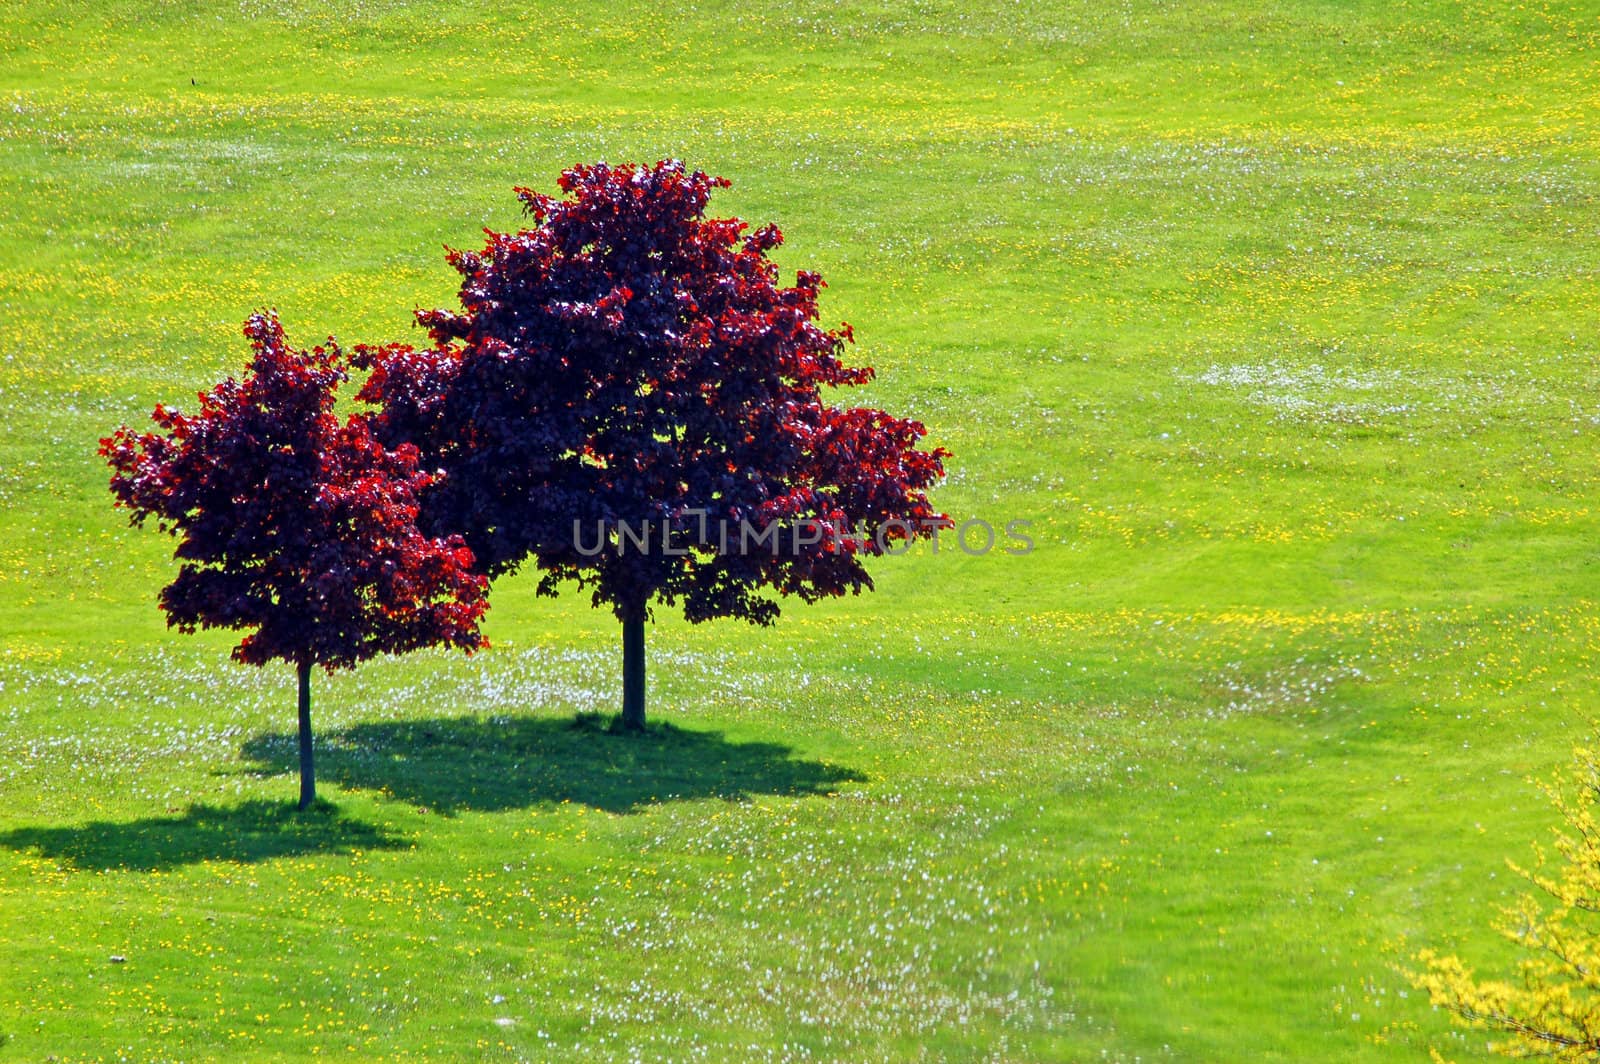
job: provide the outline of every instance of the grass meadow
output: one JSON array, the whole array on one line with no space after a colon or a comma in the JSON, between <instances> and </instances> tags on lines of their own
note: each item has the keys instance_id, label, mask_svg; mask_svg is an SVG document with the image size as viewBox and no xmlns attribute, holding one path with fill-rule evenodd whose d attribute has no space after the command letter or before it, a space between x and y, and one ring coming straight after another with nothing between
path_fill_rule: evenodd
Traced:
<instances>
[{"instance_id":1,"label":"grass meadow","mask_svg":"<svg viewBox=\"0 0 1600 1064\"><path fill-rule=\"evenodd\" d=\"M1600 289L1600 19L1584 0L1349 2L702 0L541 8L478 2L17 2L0 25L0 1062L290 1059L1242 1061L1487 1061L1484 1035L1451 1029L1400 972L1425 944L1496 970L1512 957L1489 923L1556 817L1536 788L1591 731L1600 645ZM172 570L171 542L113 512L97 438L242 366L244 316L275 305L294 341L418 339L409 312L454 297L442 250L519 223L513 184L546 189L573 162L668 157L732 179L713 208L784 228L783 266L824 272L826 319L850 321L878 377L865 398L922 420L955 457L937 502L958 519L1029 520L1037 549L1025 557L921 548L877 565L874 594L786 612L773 630L658 616L650 631L652 737L630 740L595 725L620 697L619 626L578 595L538 600L524 577L496 585L488 651L470 660L426 653L315 681L323 810L294 815L293 673L230 665L227 636L169 634L154 600Z\"/></svg>"}]
</instances>

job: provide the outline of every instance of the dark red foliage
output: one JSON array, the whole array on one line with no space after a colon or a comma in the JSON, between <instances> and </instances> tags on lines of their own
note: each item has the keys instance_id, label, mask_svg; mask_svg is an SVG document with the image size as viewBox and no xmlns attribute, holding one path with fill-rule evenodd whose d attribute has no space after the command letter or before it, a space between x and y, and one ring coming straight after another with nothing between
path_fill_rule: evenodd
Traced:
<instances>
[{"instance_id":1,"label":"dark red foliage","mask_svg":"<svg viewBox=\"0 0 1600 1064\"><path fill-rule=\"evenodd\" d=\"M419 471L415 447L385 448L373 434L369 416L353 416L341 423L334 413L336 387L347 377L344 356L335 344L299 352L288 347L276 316L257 314L243 328L255 351L243 380L229 379L199 397L199 411L191 416L159 405L152 416L160 432L137 433L124 426L100 444L113 472L110 488L136 525L151 517L178 539L179 575L159 596L170 624L187 633L199 628L253 629L233 651L238 660L257 665L276 659L334 668L349 667L379 652L397 653L440 642L470 651L484 645L477 626L486 608L486 578L474 572L472 555L460 538L427 538L417 529L418 495L436 476Z\"/></svg>"},{"instance_id":2,"label":"dark red foliage","mask_svg":"<svg viewBox=\"0 0 1600 1064\"><path fill-rule=\"evenodd\" d=\"M942 476L943 449L918 450L924 426L875 410L829 406L823 390L865 383L873 371L841 361L850 327L828 330L817 325L821 277L805 270L787 287L767 254L782 243L778 228L705 217L709 195L729 182L667 163L578 166L561 175L562 199L517 189L535 228L488 235L482 251L450 253L461 278L460 310L418 313L435 344L427 351L404 345L358 349L357 360L374 371L360 396L381 406L378 430L388 444L412 443L446 475L424 495L424 523L431 531L460 531L489 574L509 571L531 556L543 574L541 593L571 579L625 617L658 600L681 605L691 621L733 615L768 624L779 610L763 589L811 600L871 588L860 554L878 553L892 539L928 535L947 520L931 508L924 491ZM598 526L673 527L671 549L581 552L574 524L592 538ZM806 522L818 532L817 542L770 550L725 550L729 529Z\"/></svg>"}]
</instances>

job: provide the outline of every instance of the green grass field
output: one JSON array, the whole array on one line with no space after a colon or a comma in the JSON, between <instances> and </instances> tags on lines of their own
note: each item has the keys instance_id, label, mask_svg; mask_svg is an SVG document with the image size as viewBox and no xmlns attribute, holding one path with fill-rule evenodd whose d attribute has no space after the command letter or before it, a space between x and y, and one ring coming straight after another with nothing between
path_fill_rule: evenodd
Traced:
<instances>
[{"instance_id":1,"label":"green grass field","mask_svg":"<svg viewBox=\"0 0 1600 1064\"><path fill-rule=\"evenodd\" d=\"M0 23L0 867L0 1061L347 1059L1301 1061L1485 1060L1485 1036L1451 1030L1398 971L1425 944L1495 967L1511 956L1488 924L1555 816L1530 781L1562 766L1595 717L1600 618L1600 288L1600 20L1589 2L1018 2L605 4L23 3ZM825 272L825 318L849 320L880 375L868 398L921 419L957 456L937 501L956 517L1033 521L1032 556L918 552L879 564L874 595L787 612L774 630L658 618L650 634L652 739L616 737L574 718L613 708L621 683L617 625L578 596L536 601L525 578L497 585L486 654L392 659L316 684L324 811L293 815L293 675L229 665L227 637L168 634L153 599L171 571L170 542L113 512L95 441L243 365L242 319L271 304L298 341L416 339L409 312L453 297L441 250L519 223L512 184L548 189L567 164L670 156L734 180L715 208L785 228L781 263Z\"/></svg>"}]
</instances>

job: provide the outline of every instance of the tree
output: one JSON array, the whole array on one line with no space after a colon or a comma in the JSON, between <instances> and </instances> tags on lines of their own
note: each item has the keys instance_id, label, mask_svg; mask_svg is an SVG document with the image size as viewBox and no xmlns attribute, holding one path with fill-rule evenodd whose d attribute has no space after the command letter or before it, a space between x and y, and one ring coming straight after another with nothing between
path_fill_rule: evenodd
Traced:
<instances>
[{"instance_id":1,"label":"tree","mask_svg":"<svg viewBox=\"0 0 1600 1064\"><path fill-rule=\"evenodd\" d=\"M560 199L517 188L534 228L508 233L489 231L483 250L448 255L461 277L460 310L418 312L434 343L421 351L405 343L358 349L358 359L373 371L361 395L380 406L379 432L389 444L411 443L446 475L423 495L424 527L462 535L490 576L513 571L530 558L541 573L538 592L549 596L570 581L613 610L624 627L623 727L641 729L644 721L644 625L654 603L680 606L691 623L732 616L766 626L780 613L772 594L810 601L873 587L862 559L949 525L924 492L943 475L944 449L919 449L924 426L874 409L832 407L823 390L865 384L874 372L840 359L851 328L824 329L817 324L821 277L804 270L786 287L768 254L783 242L777 226L705 217L710 194L730 183L667 161L653 165L579 166L562 173Z\"/></svg>"},{"instance_id":2,"label":"tree","mask_svg":"<svg viewBox=\"0 0 1600 1064\"><path fill-rule=\"evenodd\" d=\"M417 529L418 496L437 476L419 470L415 447L385 448L372 432L370 415L354 415L341 422L334 413L337 386L347 379L346 357L334 342L305 351L290 349L275 315L257 313L243 327L254 352L243 380L230 378L199 397L199 411L191 416L159 404L151 416L160 432L137 433L125 426L100 442L100 453L112 466L111 490L135 526L154 516L161 530L177 537L178 576L159 595L170 625L188 634L199 628L251 629L232 652L236 660L258 666L274 660L290 661L297 669L302 810L315 799L310 708L311 667L350 668L371 656L444 643L470 652L485 645L477 627L486 607L486 578L474 571L472 554L459 537L427 538Z\"/></svg>"},{"instance_id":3,"label":"tree","mask_svg":"<svg viewBox=\"0 0 1600 1064\"><path fill-rule=\"evenodd\" d=\"M1525 894L1503 911L1497 929L1529 954L1519 962L1515 981L1481 980L1458 958L1423 949L1417 956L1426 969L1410 974L1414 985L1427 992L1433 1005L1449 1010L1463 1025L1504 1033L1508 1040L1490 1047L1508 1057L1547 1057L1562 1061L1592 1061L1600 1057L1600 871L1600 753L1593 749L1578 749L1566 785L1552 784L1544 788L1566 825L1556 832L1555 849L1560 861L1554 875L1543 874L1547 855L1536 847L1537 865L1532 871L1507 862L1543 896Z\"/></svg>"}]
</instances>

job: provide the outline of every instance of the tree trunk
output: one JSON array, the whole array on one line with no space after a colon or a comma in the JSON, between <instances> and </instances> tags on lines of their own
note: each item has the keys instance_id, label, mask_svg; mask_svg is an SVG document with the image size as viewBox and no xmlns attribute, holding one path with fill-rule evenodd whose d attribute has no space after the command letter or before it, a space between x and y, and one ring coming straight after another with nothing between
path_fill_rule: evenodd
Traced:
<instances>
[{"instance_id":1,"label":"tree trunk","mask_svg":"<svg viewBox=\"0 0 1600 1064\"><path fill-rule=\"evenodd\" d=\"M312 664L301 662L298 666L298 722L300 785L299 809L303 811L311 807L315 800L310 684Z\"/></svg>"},{"instance_id":2,"label":"tree trunk","mask_svg":"<svg viewBox=\"0 0 1600 1064\"><path fill-rule=\"evenodd\" d=\"M628 731L642 731L645 726L645 700L646 682L645 659L645 610L641 608L626 612L623 621L623 700L620 724L622 729Z\"/></svg>"}]
</instances>

